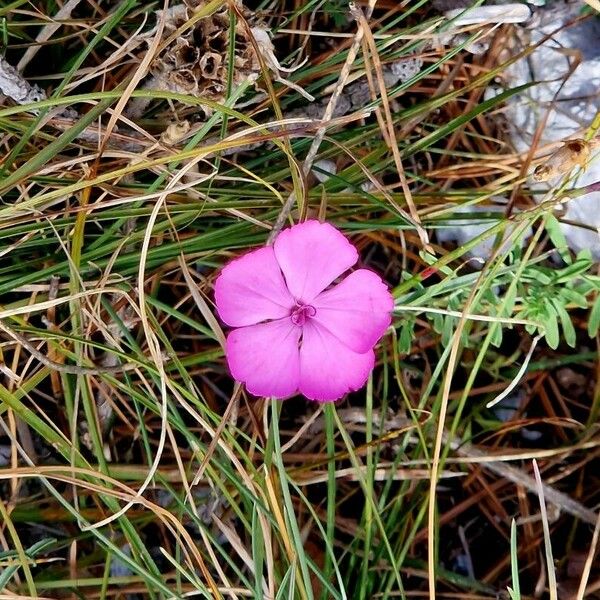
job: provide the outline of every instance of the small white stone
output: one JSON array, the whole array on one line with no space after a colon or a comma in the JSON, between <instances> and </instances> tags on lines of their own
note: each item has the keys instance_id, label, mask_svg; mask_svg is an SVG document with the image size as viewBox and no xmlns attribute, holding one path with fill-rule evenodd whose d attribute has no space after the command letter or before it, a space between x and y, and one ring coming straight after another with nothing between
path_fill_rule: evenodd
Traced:
<instances>
[{"instance_id":1,"label":"small white stone","mask_svg":"<svg viewBox=\"0 0 600 600\"><path fill-rule=\"evenodd\" d=\"M324 183L330 179L331 175L337 175L337 169L336 165L333 161L325 159L314 161L312 172L320 183ZM314 168L315 166L318 170Z\"/></svg>"},{"instance_id":2,"label":"small white stone","mask_svg":"<svg viewBox=\"0 0 600 600\"><path fill-rule=\"evenodd\" d=\"M510 3L512 4L494 5L485 5L466 10L461 8L452 10L445 12L445 17L449 20L453 20L452 25L456 27L477 24L493 24L522 23L530 19L531 15L531 10L528 6L518 3Z\"/></svg>"},{"instance_id":3,"label":"small white stone","mask_svg":"<svg viewBox=\"0 0 600 600\"><path fill-rule=\"evenodd\" d=\"M0 445L0 467L6 467L10 465L11 449L10 445Z\"/></svg>"},{"instance_id":4,"label":"small white stone","mask_svg":"<svg viewBox=\"0 0 600 600\"><path fill-rule=\"evenodd\" d=\"M495 221L478 221L474 218L466 219L453 219L450 224L436 230L436 236L439 242L455 241L460 247L469 242L495 225ZM467 256L485 261L491 256L494 249L496 236L492 235L467 252ZM502 213L506 208L500 204L488 206L474 205L456 207L455 213L469 214L487 212L497 212L499 219L503 217ZM509 224L504 231L504 237L505 241L500 248L500 252L506 252L513 244L512 239L508 239L515 226ZM520 238L519 243L522 248L525 237L532 235L529 228L525 235ZM506 199L499 197L495 197L491 199L506 204Z\"/></svg>"},{"instance_id":5,"label":"small white stone","mask_svg":"<svg viewBox=\"0 0 600 600\"><path fill-rule=\"evenodd\" d=\"M538 82L506 102L505 115L511 126L511 137L516 150L526 154L535 142L538 125L545 119L538 145L541 149L550 144L568 139L584 137L600 108L600 22L592 17L568 27L577 17L586 3L557 1L535 11L535 24L528 29L524 28L519 32L524 44L533 46L550 34L554 34L531 53L508 67L506 71L507 87L511 88L532 82ZM570 248L576 252L588 248L595 259L600 260L600 191L568 200L564 219L583 225L561 223L561 229ZM596 155L569 183L569 187L581 187L600 181L600 156ZM533 188L544 191L551 188L558 182L551 181L544 183L531 182ZM581 63L576 61L576 55L581 57ZM514 48L515 54L520 48Z\"/></svg>"},{"instance_id":6,"label":"small white stone","mask_svg":"<svg viewBox=\"0 0 600 600\"><path fill-rule=\"evenodd\" d=\"M525 390L519 389L514 391L495 405L492 411L499 420L503 422L508 422L516 416L523 403L526 398Z\"/></svg>"},{"instance_id":7,"label":"small white stone","mask_svg":"<svg viewBox=\"0 0 600 600\"><path fill-rule=\"evenodd\" d=\"M110 577L127 577L133 575L133 572L130 568L126 563L122 562L120 558L116 557L111 561L110 568ZM124 555L131 559L131 546L127 543L120 548Z\"/></svg>"},{"instance_id":8,"label":"small white stone","mask_svg":"<svg viewBox=\"0 0 600 600\"><path fill-rule=\"evenodd\" d=\"M377 188L375 184L372 181L368 180L360 184L360 189L365 192L368 193L375 191Z\"/></svg>"}]
</instances>

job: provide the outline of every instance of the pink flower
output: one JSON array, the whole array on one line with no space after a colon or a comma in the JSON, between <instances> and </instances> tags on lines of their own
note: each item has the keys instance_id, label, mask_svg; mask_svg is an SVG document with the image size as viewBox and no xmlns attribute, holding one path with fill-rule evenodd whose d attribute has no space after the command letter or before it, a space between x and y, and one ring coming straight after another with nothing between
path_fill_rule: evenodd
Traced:
<instances>
[{"instance_id":1,"label":"pink flower","mask_svg":"<svg viewBox=\"0 0 600 600\"><path fill-rule=\"evenodd\" d=\"M358 269L333 286L333 282L358 261L358 250L331 224L308 221L282 231L271 247L263 247L234 260L224 267L215 283L215 294L218 313L225 323L234 328L226 339L226 356L233 378L245 384L249 392L258 396L284 398L299 392L311 400L332 401L363 386L374 366L375 358L373 348L390 324L393 299L388 289L379 276L369 270Z\"/></svg>"}]
</instances>

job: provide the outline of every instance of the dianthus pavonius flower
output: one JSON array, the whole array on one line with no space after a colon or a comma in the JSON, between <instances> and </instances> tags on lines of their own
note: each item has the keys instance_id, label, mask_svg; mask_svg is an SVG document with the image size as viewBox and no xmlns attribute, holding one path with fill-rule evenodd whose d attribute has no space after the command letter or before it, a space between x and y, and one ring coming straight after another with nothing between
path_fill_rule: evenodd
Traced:
<instances>
[{"instance_id":1,"label":"dianthus pavonius flower","mask_svg":"<svg viewBox=\"0 0 600 600\"><path fill-rule=\"evenodd\" d=\"M297 393L318 401L333 401L364 385L375 364L374 347L390 324L393 299L386 284L372 271L360 268L340 279L358 260L358 250L332 225L312 220L288 228L278 235L273 245L254 250L232 261L223 268L215 284L215 296L218 313L223 322L232 327L226 339L226 358L233 377L246 385L248 391L258 396L285 398Z\"/></svg>"}]
</instances>

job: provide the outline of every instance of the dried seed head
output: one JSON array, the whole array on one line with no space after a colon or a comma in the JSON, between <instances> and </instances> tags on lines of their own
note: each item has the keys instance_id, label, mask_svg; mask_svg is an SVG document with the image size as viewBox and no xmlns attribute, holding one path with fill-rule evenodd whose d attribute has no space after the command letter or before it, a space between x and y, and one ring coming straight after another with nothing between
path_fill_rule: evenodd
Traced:
<instances>
[{"instance_id":1,"label":"dried seed head","mask_svg":"<svg viewBox=\"0 0 600 600\"><path fill-rule=\"evenodd\" d=\"M174 145L180 142L188 133L191 127L189 120L174 122L170 124L165 131L161 134L160 139L161 142L167 145Z\"/></svg>"},{"instance_id":2,"label":"dried seed head","mask_svg":"<svg viewBox=\"0 0 600 600\"><path fill-rule=\"evenodd\" d=\"M224 101L228 82L228 71L230 35L230 24L229 5L225 5L208 15L189 24L195 13L208 4L208 0L183 0L183 3L164 10L156 10L157 21L163 24L162 42L168 40L176 30L179 34L176 39L170 42L152 62L149 69L151 76L145 83L145 89L167 90L182 94L193 95L217 102ZM232 0L235 4L235 10L240 16L235 25L235 48L233 60L233 85L237 86L249 82L256 82L262 71L258 53L276 79L310 99L314 99L297 85L284 79L280 73L287 71L277 60L267 27L259 22L258 17L238 0ZM139 116L150 101L136 99L128 105L127 114L131 117ZM150 39L157 32L156 27L144 36ZM211 109L203 108L205 114L211 114Z\"/></svg>"},{"instance_id":3,"label":"dried seed head","mask_svg":"<svg viewBox=\"0 0 600 600\"><path fill-rule=\"evenodd\" d=\"M168 9L156 11L157 21L163 22L163 42L177 30L181 30L181 34L163 50L150 66L150 70L153 80L146 83L146 87L152 89L164 89L184 94L199 96L218 102L224 101L224 93L227 87L227 64L230 20L227 5L186 27L186 25L197 11L207 4L207 0L184 0L184 4L179 4ZM255 81L260 73L260 64L250 40L248 29L240 18L235 27L235 49L233 83L238 85L247 80ZM237 9L245 21L256 27L256 16L237 1ZM146 34L149 39L156 31L156 27L152 32Z\"/></svg>"},{"instance_id":4,"label":"dried seed head","mask_svg":"<svg viewBox=\"0 0 600 600\"><path fill-rule=\"evenodd\" d=\"M200 71L205 79L218 79L220 68L221 70L222 56L214 52L207 52L202 57L199 62Z\"/></svg>"},{"instance_id":5,"label":"dried seed head","mask_svg":"<svg viewBox=\"0 0 600 600\"><path fill-rule=\"evenodd\" d=\"M551 155L545 163L538 165L533 172L533 179L538 182L547 181L555 177L563 175L569 172L576 166L584 168L590 157L592 148L590 143L582 139L567 140L560 148Z\"/></svg>"},{"instance_id":6,"label":"dried seed head","mask_svg":"<svg viewBox=\"0 0 600 600\"><path fill-rule=\"evenodd\" d=\"M165 56L165 61L172 63L176 69L188 67L193 67L198 62L200 53L198 48L190 44L190 42L185 38L181 37L177 39L176 43L171 52Z\"/></svg>"}]
</instances>

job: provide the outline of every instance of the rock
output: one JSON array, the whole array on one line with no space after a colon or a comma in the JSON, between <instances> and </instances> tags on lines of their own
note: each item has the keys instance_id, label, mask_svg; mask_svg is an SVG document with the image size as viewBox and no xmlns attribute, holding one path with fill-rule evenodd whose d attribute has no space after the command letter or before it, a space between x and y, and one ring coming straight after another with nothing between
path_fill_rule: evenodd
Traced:
<instances>
[{"instance_id":1,"label":"rock","mask_svg":"<svg viewBox=\"0 0 600 600\"><path fill-rule=\"evenodd\" d=\"M329 180L331 175L337 175L337 169L336 165L333 161L325 159L315 161L312 171L317 179L320 183L324 183Z\"/></svg>"},{"instance_id":2,"label":"rock","mask_svg":"<svg viewBox=\"0 0 600 600\"><path fill-rule=\"evenodd\" d=\"M500 5L483 5L467 9L461 8L456 8L445 12L445 17L449 20L453 20L453 27L461 27L467 25L493 23L491 24L510 23L522 23L528 20L531 16L531 10L528 6L518 3L511 3Z\"/></svg>"},{"instance_id":3,"label":"rock","mask_svg":"<svg viewBox=\"0 0 600 600\"><path fill-rule=\"evenodd\" d=\"M536 44L548 34L553 35L528 56L517 61L506 69L506 88L512 88L532 81L537 83L509 101L505 113L509 123L513 143L518 152L528 152L534 142L535 131L548 112L548 116L538 144L539 148L574 138L583 138L600 108L600 21L592 17L579 21L584 2L555 1L537 9L527 27L519 27L516 32L517 44L506 52L511 54ZM591 250L593 256L600 261L600 191L568 201L564 219L573 223L562 223L561 227L569 246L576 252L586 248ZM597 150L589 159L586 168L576 170L569 187L580 187L600 181L600 167L599 154ZM551 179L545 184L535 184L536 189L549 189L559 181ZM547 149L553 152L556 146Z\"/></svg>"},{"instance_id":4,"label":"rock","mask_svg":"<svg viewBox=\"0 0 600 600\"><path fill-rule=\"evenodd\" d=\"M530 82L535 84L507 101L504 113L508 122L512 143L518 152L527 153L535 142L536 131L548 113L537 147L549 157L537 167L531 179L532 188L541 193L537 197L541 199L544 193L563 181L570 171L572 176L567 188L581 187L600 181L600 144L596 143L590 153L555 170L551 162L561 157L570 144L585 139L585 135L600 108L600 20L590 17L584 19L581 11L587 5L582 1L557 0L551 3L529 2L537 8L525 23L526 12L533 9L522 4L520 9L513 4L487 5L465 11L459 8L446 12L445 17L457 19L452 24L480 23L494 21L509 22L514 16L514 33L512 46L507 46L503 61L529 47L533 47L546 37L551 36L525 57L508 66L504 73L504 86L507 90ZM600 192L593 192L570 200L566 204L566 211L562 218L561 229L569 246L575 253L588 248L594 258L600 260ZM489 225L466 219L437 232L439 241L454 240L461 245L483 232ZM469 255L488 259L494 240L488 240L475 248ZM475 207L458 208L458 212L479 212L490 209ZM489 87L485 95L486 100L499 92Z\"/></svg>"},{"instance_id":5,"label":"rock","mask_svg":"<svg viewBox=\"0 0 600 600\"><path fill-rule=\"evenodd\" d=\"M495 222L488 219L479 219L471 217L467 219L452 219L449 225L442 228L436 229L436 235L439 242L455 241L461 247L493 226ZM456 209L455 213L469 214L478 213L488 213L493 212L498 213L498 219L502 218L505 209L506 199L499 197L491 198L500 204L486 206L478 205L461 206ZM495 243L495 236L491 236L478 244L466 254L483 262L491 256ZM508 237L514 229L514 225L508 225L503 236L506 241L501 245L501 253L509 249L513 243ZM524 238L529 236L532 231L528 230L527 235L521 237L520 244L522 248ZM480 266L475 262L473 266Z\"/></svg>"}]
</instances>

